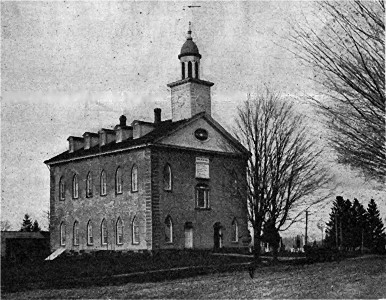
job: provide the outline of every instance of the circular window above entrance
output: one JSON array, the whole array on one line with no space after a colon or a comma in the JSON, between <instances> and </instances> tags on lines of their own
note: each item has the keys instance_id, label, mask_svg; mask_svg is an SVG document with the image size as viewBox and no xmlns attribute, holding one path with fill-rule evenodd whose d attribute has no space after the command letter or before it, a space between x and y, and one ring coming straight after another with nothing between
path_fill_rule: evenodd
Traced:
<instances>
[{"instance_id":1,"label":"circular window above entrance","mask_svg":"<svg viewBox=\"0 0 386 300\"><path fill-rule=\"evenodd\" d=\"M201 141L204 141L208 139L208 134L207 130L203 129L204 128L200 128L196 130L194 134L197 139Z\"/></svg>"}]
</instances>

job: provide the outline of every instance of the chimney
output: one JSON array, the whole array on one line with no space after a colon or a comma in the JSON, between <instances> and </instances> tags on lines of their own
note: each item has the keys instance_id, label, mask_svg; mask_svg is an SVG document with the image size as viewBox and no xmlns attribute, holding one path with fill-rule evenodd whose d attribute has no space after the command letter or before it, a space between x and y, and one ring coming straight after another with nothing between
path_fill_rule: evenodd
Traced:
<instances>
[{"instance_id":1,"label":"chimney","mask_svg":"<svg viewBox=\"0 0 386 300\"><path fill-rule=\"evenodd\" d=\"M119 118L120 123L114 127L115 133L116 134L115 138L115 142L117 143L122 142L122 141L133 137L133 129L131 126L127 126L126 123L127 118L123 115Z\"/></svg>"},{"instance_id":2,"label":"chimney","mask_svg":"<svg viewBox=\"0 0 386 300\"><path fill-rule=\"evenodd\" d=\"M84 149L86 150L92 147L97 145L99 142L99 135L96 133L89 132L85 132L83 135L84 141Z\"/></svg>"},{"instance_id":3,"label":"chimney","mask_svg":"<svg viewBox=\"0 0 386 300\"><path fill-rule=\"evenodd\" d=\"M154 124L157 124L161 122L161 109L159 108L155 108L154 111Z\"/></svg>"},{"instance_id":4,"label":"chimney","mask_svg":"<svg viewBox=\"0 0 386 300\"><path fill-rule=\"evenodd\" d=\"M73 152L82 148L83 148L84 140L82 137L79 137L71 136L67 139L69 143L69 153L73 153Z\"/></svg>"},{"instance_id":5,"label":"chimney","mask_svg":"<svg viewBox=\"0 0 386 300\"><path fill-rule=\"evenodd\" d=\"M119 126L121 127L125 127L126 125L127 118L123 115L121 115L119 119L120 123Z\"/></svg>"},{"instance_id":6,"label":"chimney","mask_svg":"<svg viewBox=\"0 0 386 300\"><path fill-rule=\"evenodd\" d=\"M99 132L99 145L102 146L103 146L113 141L115 141L115 137L116 135L114 130L110 129L106 129L102 128Z\"/></svg>"}]
</instances>

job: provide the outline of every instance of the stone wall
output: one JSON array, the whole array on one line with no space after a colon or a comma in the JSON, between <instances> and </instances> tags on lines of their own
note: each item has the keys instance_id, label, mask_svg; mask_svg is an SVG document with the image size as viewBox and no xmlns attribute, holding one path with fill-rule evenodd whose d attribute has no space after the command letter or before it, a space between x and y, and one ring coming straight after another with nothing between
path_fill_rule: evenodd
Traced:
<instances>
[{"instance_id":1,"label":"stone wall","mask_svg":"<svg viewBox=\"0 0 386 300\"><path fill-rule=\"evenodd\" d=\"M51 247L53 251L60 247L60 222L66 222L66 250L135 250L151 248L151 240L147 241L146 227L148 223L146 211L147 203L150 197L150 157L144 148L126 152L73 161L65 164L51 166ZM140 242L137 246L132 243L131 224L134 216L138 217L140 229ZM138 192L131 192L131 171L134 164L138 165ZM115 175L118 165L122 171L123 192L116 195L115 186ZM116 223L119 216L123 222L123 245L116 245ZM101 223L104 217L107 221L108 231L108 245L101 245ZM93 187L93 197L86 197L86 178L89 171L92 171ZM79 184L79 199L72 199L72 181L74 174L78 174ZM107 195L101 196L100 173L105 170L107 177ZM75 221L79 221L79 246L73 245L73 226ZM90 219L93 225L93 245L87 245L87 224ZM65 200L59 200L59 181L62 175L65 181Z\"/></svg>"},{"instance_id":2,"label":"stone wall","mask_svg":"<svg viewBox=\"0 0 386 300\"><path fill-rule=\"evenodd\" d=\"M154 190L158 189L159 193L157 197L158 207L157 211L153 211L153 222L157 225L153 233L153 243L163 249L172 248L184 248L185 237L184 232L186 223L190 222L193 227L193 248L210 249L214 247L214 224L219 221L222 225L223 241L223 247L243 247L242 240L247 238L248 234L247 223L247 205L245 194L239 194L245 190L245 161L239 157L216 154L208 152L204 153L192 150L178 150L170 148L158 148L152 150L152 157L157 157L157 163L152 162L152 167L158 167L152 170L153 178L152 182ZM210 209L200 209L196 207L196 193L195 188L198 183L206 183L210 189ZM210 179L195 179L195 160L197 156L210 158ZM170 164L172 171L172 191L163 190L163 169L166 164ZM173 244L165 243L165 220L169 215L173 221ZM239 243L231 242L231 227L234 217L239 223ZM239 178L238 183L234 185L234 177L232 170L236 172Z\"/></svg>"}]
</instances>

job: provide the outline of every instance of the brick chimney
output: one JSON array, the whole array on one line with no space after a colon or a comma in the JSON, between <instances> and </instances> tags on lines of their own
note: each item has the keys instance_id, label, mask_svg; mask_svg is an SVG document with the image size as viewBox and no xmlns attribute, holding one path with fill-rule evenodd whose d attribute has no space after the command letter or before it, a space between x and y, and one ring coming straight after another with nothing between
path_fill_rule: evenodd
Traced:
<instances>
[{"instance_id":1,"label":"brick chimney","mask_svg":"<svg viewBox=\"0 0 386 300\"><path fill-rule=\"evenodd\" d=\"M154 111L154 124L157 124L161 122L161 109L159 108L155 108Z\"/></svg>"}]
</instances>

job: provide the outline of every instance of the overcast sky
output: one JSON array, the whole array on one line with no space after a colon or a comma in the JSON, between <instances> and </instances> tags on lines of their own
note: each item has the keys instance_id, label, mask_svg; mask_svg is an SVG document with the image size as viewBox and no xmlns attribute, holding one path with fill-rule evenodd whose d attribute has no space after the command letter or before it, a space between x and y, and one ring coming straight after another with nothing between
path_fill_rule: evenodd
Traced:
<instances>
[{"instance_id":1,"label":"overcast sky","mask_svg":"<svg viewBox=\"0 0 386 300\"><path fill-rule=\"evenodd\" d=\"M202 79L214 82L212 90L212 116L227 128L231 127L236 108L256 86L267 84L282 92L284 96L294 99L299 110L313 121L309 123L316 136L323 140L324 133L304 95L314 93L313 85L308 79L313 71L302 66L287 49L292 49L288 39L291 29L287 22L298 20L302 22L304 15L310 16L313 10L313 2L276 1L232 2L160 2L95 2L73 1L27 2L2 2L1 89L1 150L2 218L11 221L14 230L18 230L24 214L29 213L41 223L45 224L43 211L49 210L49 172L43 161L67 150L67 137L71 135L81 136L85 131L95 131L117 125L120 114L126 114L129 123L134 119L152 120L154 107L162 107L162 119L170 117L170 93L166 84L180 79L180 65L177 57L186 37L188 22L192 21L193 38L202 54ZM385 193L378 184L363 181L358 174L333 164L333 156L326 155L339 187L335 193L351 200L355 197L367 203L371 198L375 199L385 216ZM316 230L316 222L322 217L326 222L331 205L327 205L321 214L313 216L311 230ZM190 9L186 6L193 4L202 7ZM316 30L321 30L313 19ZM293 231L302 229L302 225Z\"/></svg>"}]
</instances>

